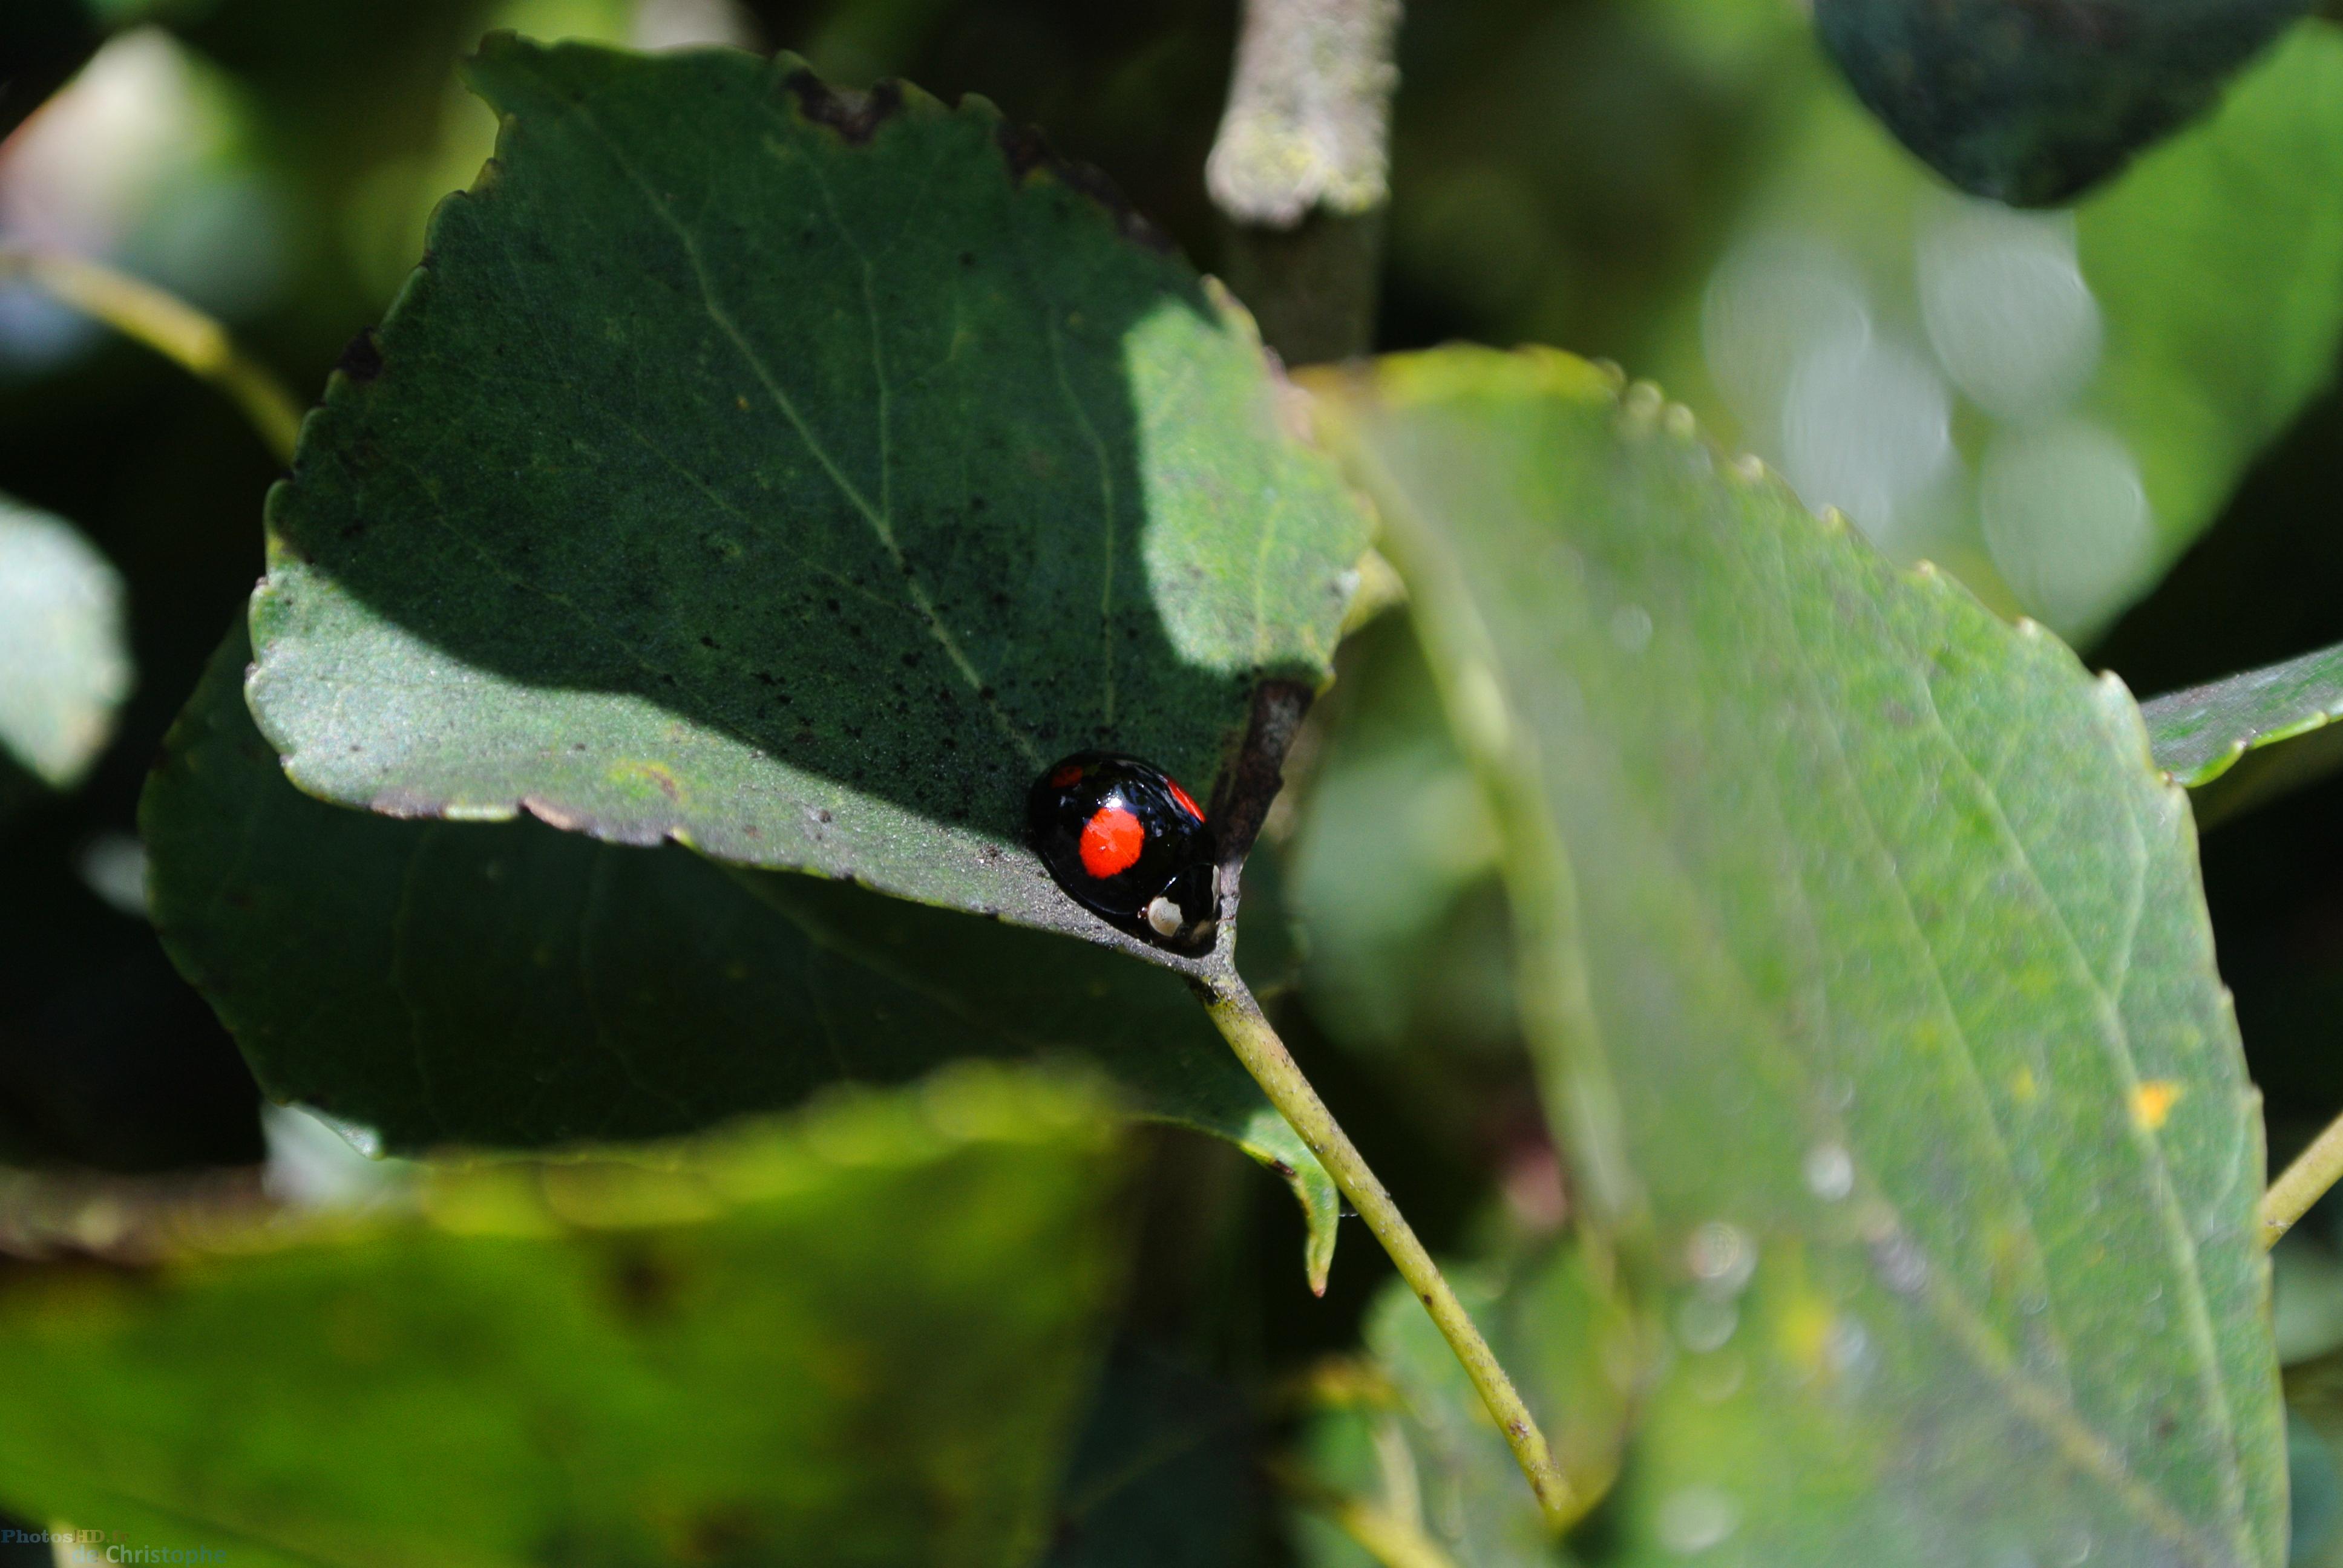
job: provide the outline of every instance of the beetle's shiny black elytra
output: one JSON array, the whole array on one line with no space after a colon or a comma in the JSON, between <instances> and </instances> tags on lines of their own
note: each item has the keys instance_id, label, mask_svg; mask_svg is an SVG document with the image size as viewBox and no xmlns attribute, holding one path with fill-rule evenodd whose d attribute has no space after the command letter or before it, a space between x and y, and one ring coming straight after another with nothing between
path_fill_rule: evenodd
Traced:
<instances>
[{"instance_id":1,"label":"beetle's shiny black elytra","mask_svg":"<svg viewBox=\"0 0 2343 1568\"><path fill-rule=\"evenodd\" d=\"M1028 794L1028 842L1061 887L1079 902L1109 922L1153 944L1183 952L1196 951L1212 940L1218 911L1212 836L1193 799L1163 771L1134 758L1087 750L1066 757L1045 770Z\"/></svg>"}]
</instances>

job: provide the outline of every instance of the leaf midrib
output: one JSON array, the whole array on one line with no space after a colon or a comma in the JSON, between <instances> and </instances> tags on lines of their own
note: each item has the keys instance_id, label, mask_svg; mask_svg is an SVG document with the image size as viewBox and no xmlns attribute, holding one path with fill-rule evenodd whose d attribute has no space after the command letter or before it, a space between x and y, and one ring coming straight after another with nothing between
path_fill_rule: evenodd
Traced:
<instances>
[{"instance_id":1,"label":"leaf midrib","mask_svg":"<svg viewBox=\"0 0 2343 1568\"><path fill-rule=\"evenodd\" d=\"M874 504L837 463L806 421L794 402L719 299L697 239L581 101L571 101L567 110L600 146L612 164L639 192L655 218L674 235L692 269L703 310L758 380L800 443L854 511L862 517L889 557L912 606L981 708L1037 772L1046 762L1031 736L1002 709L903 555L886 507ZM889 377L880 342L880 329L867 256L839 213L819 168L813 172L836 232L860 263L864 306L872 345L874 380L879 389L880 468L883 504L891 480Z\"/></svg>"}]
</instances>

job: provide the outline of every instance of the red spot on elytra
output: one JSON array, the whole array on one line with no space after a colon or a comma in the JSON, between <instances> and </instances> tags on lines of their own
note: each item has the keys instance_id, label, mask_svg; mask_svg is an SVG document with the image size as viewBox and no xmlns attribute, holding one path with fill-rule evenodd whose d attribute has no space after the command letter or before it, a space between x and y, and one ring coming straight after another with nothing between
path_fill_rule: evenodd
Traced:
<instances>
[{"instance_id":1,"label":"red spot on elytra","mask_svg":"<svg viewBox=\"0 0 2343 1568\"><path fill-rule=\"evenodd\" d=\"M1051 787L1060 789L1068 788L1079 781L1083 777L1084 769L1080 764L1068 764L1060 768L1051 774L1048 782Z\"/></svg>"},{"instance_id":2,"label":"red spot on elytra","mask_svg":"<svg viewBox=\"0 0 2343 1568\"><path fill-rule=\"evenodd\" d=\"M1120 804L1108 804L1094 813L1082 828L1078 843L1082 866L1091 877L1104 879L1126 870L1139 859L1144 845L1145 829L1136 816Z\"/></svg>"},{"instance_id":3,"label":"red spot on elytra","mask_svg":"<svg viewBox=\"0 0 2343 1568\"><path fill-rule=\"evenodd\" d=\"M1201 824L1204 819L1204 814L1184 789L1175 781L1167 777L1164 780L1176 802L1192 818Z\"/></svg>"}]
</instances>

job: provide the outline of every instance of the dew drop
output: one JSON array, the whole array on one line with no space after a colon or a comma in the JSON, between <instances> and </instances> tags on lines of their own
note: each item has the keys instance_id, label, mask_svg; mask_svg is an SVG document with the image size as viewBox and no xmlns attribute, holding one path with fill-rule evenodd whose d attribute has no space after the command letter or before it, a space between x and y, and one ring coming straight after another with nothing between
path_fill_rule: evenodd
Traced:
<instances>
[{"instance_id":1,"label":"dew drop","mask_svg":"<svg viewBox=\"0 0 2343 1568\"><path fill-rule=\"evenodd\" d=\"M1708 1551L1728 1539L1739 1524L1740 1510L1733 1498L1720 1489L1707 1486L1687 1486L1669 1494L1658 1506L1654 1523L1661 1545L1678 1554L1690 1555Z\"/></svg>"},{"instance_id":2,"label":"dew drop","mask_svg":"<svg viewBox=\"0 0 2343 1568\"><path fill-rule=\"evenodd\" d=\"M1801 360L1785 390L1782 419L1785 471L1810 507L1836 506L1877 542L1893 543L1912 534L1910 517L1898 518L1955 460L1951 432L1952 400L1932 365L1921 356L1894 343L1867 340L1826 345Z\"/></svg>"},{"instance_id":3,"label":"dew drop","mask_svg":"<svg viewBox=\"0 0 2343 1568\"><path fill-rule=\"evenodd\" d=\"M1688 1363L1687 1384L1696 1398L1708 1404L1721 1404L1740 1392L1746 1380L1746 1359L1737 1352L1704 1356Z\"/></svg>"},{"instance_id":4,"label":"dew drop","mask_svg":"<svg viewBox=\"0 0 2343 1568\"><path fill-rule=\"evenodd\" d=\"M1827 1364L1842 1378L1856 1376L1867 1370L1875 1357L1871 1338L1861 1320L1850 1314L1843 1314L1835 1319L1825 1339L1824 1352Z\"/></svg>"},{"instance_id":5,"label":"dew drop","mask_svg":"<svg viewBox=\"0 0 2343 1568\"><path fill-rule=\"evenodd\" d=\"M2099 308L2079 268L2073 215L2018 213L1995 203L1966 200L1944 204L1920 234L1916 258L1920 297L1931 346L1950 377L1980 406L2005 421L2019 422L2055 411L2068 403L2092 376L2101 356L2102 328Z\"/></svg>"},{"instance_id":6,"label":"dew drop","mask_svg":"<svg viewBox=\"0 0 2343 1568\"><path fill-rule=\"evenodd\" d=\"M1835 1143L1816 1144L1808 1151L1803 1161L1803 1172L1805 1184L1815 1196L1828 1201L1836 1201L1848 1196L1853 1190L1855 1171L1848 1150Z\"/></svg>"},{"instance_id":7,"label":"dew drop","mask_svg":"<svg viewBox=\"0 0 2343 1568\"><path fill-rule=\"evenodd\" d=\"M1783 395L1797 361L1818 347L1841 342L1865 343L1872 333L1865 284L1853 264L1825 241L1799 234L1774 232L1737 246L1711 276L1701 311L1703 345L1708 370L1744 424L1761 430L1775 424Z\"/></svg>"},{"instance_id":8,"label":"dew drop","mask_svg":"<svg viewBox=\"0 0 2343 1568\"><path fill-rule=\"evenodd\" d=\"M1757 1261L1756 1244L1745 1231L1725 1221L1709 1221L1695 1228L1686 1243L1685 1261L1691 1272L1709 1292L1727 1298L1745 1288Z\"/></svg>"},{"instance_id":9,"label":"dew drop","mask_svg":"<svg viewBox=\"0 0 2343 1568\"><path fill-rule=\"evenodd\" d=\"M1908 1296L1917 1294L1927 1283L1929 1273L1926 1259L1907 1237L1897 1231L1891 1231L1873 1241L1869 1249L1874 1265L1885 1287L1899 1294Z\"/></svg>"},{"instance_id":10,"label":"dew drop","mask_svg":"<svg viewBox=\"0 0 2343 1568\"><path fill-rule=\"evenodd\" d=\"M1675 1327L1678 1339L1688 1351L1703 1354L1719 1350L1729 1341L1738 1326L1739 1312L1732 1302L1696 1292L1681 1302L1675 1313Z\"/></svg>"},{"instance_id":11,"label":"dew drop","mask_svg":"<svg viewBox=\"0 0 2343 1568\"><path fill-rule=\"evenodd\" d=\"M2081 418L2006 429L1995 435L1984 456L1979 483L1980 524L1993 561L2026 606L2062 632L2092 624L2124 598L2154 552L2155 529L2139 465L2124 441L2108 430Z\"/></svg>"},{"instance_id":12,"label":"dew drop","mask_svg":"<svg viewBox=\"0 0 2343 1568\"><path fill-rule=\"evenodd\" d=\"M1640 653L1649 643L1653 630L1653 621L1649 612L1640 606L1630 604L1621 606L1613 612L1609 621L1609 631L1614 643L1624 651L1632 654Z\"/></svg>"}]
</instances>

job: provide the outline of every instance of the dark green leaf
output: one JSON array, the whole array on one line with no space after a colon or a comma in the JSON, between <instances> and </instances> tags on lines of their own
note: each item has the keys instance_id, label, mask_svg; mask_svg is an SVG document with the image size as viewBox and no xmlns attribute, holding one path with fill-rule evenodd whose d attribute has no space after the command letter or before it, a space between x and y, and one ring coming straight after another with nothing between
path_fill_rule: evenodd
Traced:
<instances>
[{"instance_id":1,"label":"dark green leaf","mask_svg":"<svg viewBox=\"0 0 2343 1568\"><path fill-rule=\"evenodd\" d=\"M1134 1344L1119 1349L1100 1383L1059 1497L1053 1544L1042 1568L1238 1568L1259 1560L1261 1512L1252 1416L1241 1392L1152 1348Z\"/></svg>"},{"instance_id":2,"label":"dark green leaf","mask_svg":"<svg viewBox=\"0 0 2343 1568\"><path fill-rule=\"evenodd\" d=\"M387 1151L452 1143L520 1147L677 1134L743 1111L787 1107L837 1081L894 1082L960 1057L1086 1052L1112 1072L1138 1111L1227 1137L1289 1178L1311 1219L1312 1279L1331 1261L1337 1200L1330 1179L1255 1088L1176 977L1111 953L800 875L727 870L681 849L613 846L533 823L403 822L316 802L287 784L236 690L246 648L240 628L226 640L166 745L142 806L156 926L174 959L226 1020L270 1094L324 1111Z\"/></svg>"},{"instance_id":3,"label":"dark green leaf","mask_svg":"<svg viewBox=\"0 0 2343 1568\"><path fill-rule=\"evenodd\" d=\"M1940 1563L1956 1540L1963 1558L2275 1565L2284 1551L2284 1453L2257 1205L2263 1168L2259 1119L2212 951L2184 793L2157 774L2136 705L2036 627L2008 627L1936 571L1900 574L1752 463L1727 465L1647 386L1620 402L1613 380L1566 357L1460 350L1401 359L1327 389L1325 420L1378 503L1460 735L1500 803L1528 1021L1587 1202L1623 1235L1637 1281L1675 1333L1679 1352L1652 1395L1616 1505L1615 1561L1656 1563L1725 1544L1741 1563Z\"/></svg>"},{"instance_id":4,"label":"dark green leaf","mask_svg":"<svg viewBox=\"0 0 2343 1568\"><path fill-rule=\"evenodd\" d=\"M487 43L468 75L504 119L498 160L436 217L429 255L376 337L357 347L306 428L294 476L270 498L271 570L254 604L254 711L304 789L394 815L503 819L520 809L615 842L680 839L721 859L820 871L911 898L1120 941L1060 892L1020 844L1025 789L1059 755L1098 745L1146 756L1202 792L1230 777L1264 679L1298 699L1323 677L1364 526L1327 467L1282 431L1274 384L1243 315L1156 244L1146 226L976 99L953 111L909 87L841 97L792 61L716 50L655 57L501 38Z\"/></svg>"},{"instance_id":5,"label":"dark green leaf","mask_svg":"<svg viewBox=\"0 0 2343 1568\"><path fill-rule=\"evenodd\" d=\"M799 1122L539 1167L507 1164L434 1173L420 1215L215 1226L186 1256L136 1272L66 1264L15 1268L0 1286L0 1507L25 1516L116 1533L126 1548L213 1548L232 1563L391 1568L519 1568L525 1564L994 1564L1030 1560L1043 1543L1051 1493L1115 1287L1118 1169L1101 1101L1061 1082L977 1068L898 1094L827 1104Z\"/></svg>"},{"instance_id":6,"label":"dark green leaf","mask_svg":"<svg viewBox=\"0 0 2343 1568\"><path fill-rule=\"evenodd\" d=\"M2310 8L2310 0L2087 0L2085 4L2025 5L1996 0L1815 0L1815 26L1861 98L1903 142L1951 182L1975 194L2026 206L2067 201L2116 171L2138 150L2204 110L2237 66Z\"/></svg>"},{"instance_id":7,"label":"dark green leaf","mask_svg":"<svg viewBox=\"0 0 2343 1568\"><path fill-rule=\"evenodd\" d=\"M2141 705L2157 764L2177 782L2194 789L2223 776L2246 752L2319 729L2343 712L2343 647L2328 648L2195 688L2161 696Z\"/></svg>"}]
</instances>

